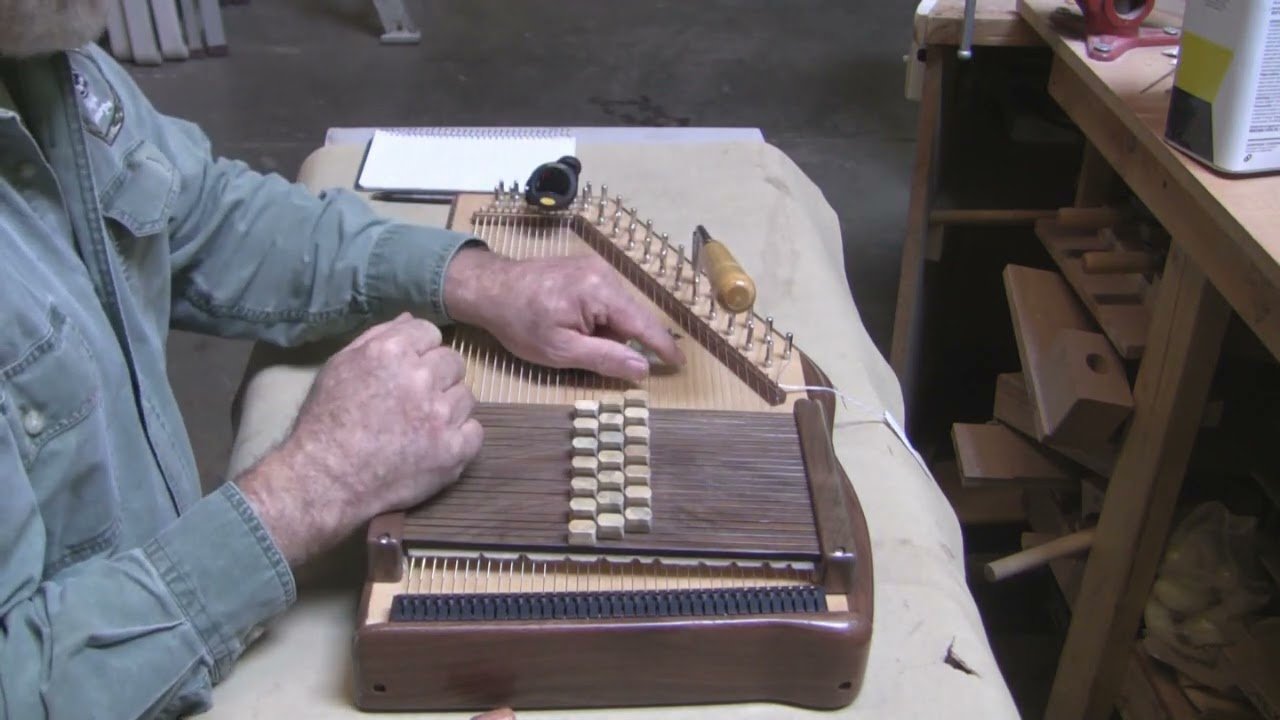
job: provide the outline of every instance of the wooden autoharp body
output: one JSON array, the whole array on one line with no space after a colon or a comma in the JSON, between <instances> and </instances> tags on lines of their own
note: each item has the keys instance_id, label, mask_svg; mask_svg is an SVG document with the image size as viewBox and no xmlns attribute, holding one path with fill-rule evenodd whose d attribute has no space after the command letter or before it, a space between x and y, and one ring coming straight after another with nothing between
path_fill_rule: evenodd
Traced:
<instances>
[{"instance_id":1,"label":"wooden autoharp body","mask_svg":"<svg viewBox=\"0 0 1280 720\"><path fill-rule=\"evenodd\" d=\"M485 240L493 251L516 257L598 253L666 320L688 360L678 371L659 367L637 386L576 370L555 370L523 363L475 327L451 328L445 338L466 360L467 376L486 435L485 445L457 483L417 508L377 517L368 529L368 567L354 647L356 705L367 710L608 707L765 701L817 708L845 707L860 690L872 626L872 561L863 512L831 445L834 403L827 378L770 318L718 308L710 281L686 253L612 197L587 187L567 210L535 209L514 192L459 195L448 224Z\"/></svg>"}]
</instances>

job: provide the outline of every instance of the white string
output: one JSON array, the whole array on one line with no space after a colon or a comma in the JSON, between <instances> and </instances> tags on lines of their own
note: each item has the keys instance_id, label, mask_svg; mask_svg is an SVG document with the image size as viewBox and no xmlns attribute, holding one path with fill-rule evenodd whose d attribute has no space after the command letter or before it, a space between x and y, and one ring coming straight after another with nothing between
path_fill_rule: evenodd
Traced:
<instances>
[{"instance_id":1,"label":"white string","mask_svg":"<svg viewBox=\"0 0 1280 720\"><path fill-rule=\"evenodd\" d=\"M778 384L779 388L789 393L804 392L829 392L840 398L847 408L850 403L872 414L876 419L858 420L834 423L836 427L873 423L882 423L888 426L914 458L927 475L932 476L932 472L923 458L912 445L900 423L893 416L888 409L878 410L874 407L832 387L801 385L792 385ZM779 378L786 365L779 371Z\"/></svg>"}]
</instances>

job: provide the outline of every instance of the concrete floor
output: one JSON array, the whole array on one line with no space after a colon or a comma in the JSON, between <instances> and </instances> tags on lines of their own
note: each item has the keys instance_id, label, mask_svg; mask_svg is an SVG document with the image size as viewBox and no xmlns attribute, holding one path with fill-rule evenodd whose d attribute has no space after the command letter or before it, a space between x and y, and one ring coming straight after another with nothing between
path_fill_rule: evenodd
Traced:
<instances>
[{"instance_id":1,"label":"concrete floor","mask_svg":"<svg viewBox=\"0 0 1280 720\"><path fill-rule=\"evenodd\" d=\"M886 353L890 339L914 145L916 105L904 99L903 55L909 43L914 0L870 3L740 0L519 3L498 0L406 1L425 35L419 46L383 46L377 40L379 25L368 0L256 0L223 8L231 50L230 56L133 70L159 109L199 122L211 137L216 151L291 178L330 127L381 125L665 125L758 127L821 187L843 224L849 285L873 340ZM178 334L171 341L170 368L207 484L219 482L230 445L230 400L240 380L248 350L247 344ZM1055 655L1043 652L1039 630L1001 620L1022 603L986 589L978 598L987 607L997 653L1006 657L1006 672L1029 717L1034 717Z\"/></svg>"}]
</instances>

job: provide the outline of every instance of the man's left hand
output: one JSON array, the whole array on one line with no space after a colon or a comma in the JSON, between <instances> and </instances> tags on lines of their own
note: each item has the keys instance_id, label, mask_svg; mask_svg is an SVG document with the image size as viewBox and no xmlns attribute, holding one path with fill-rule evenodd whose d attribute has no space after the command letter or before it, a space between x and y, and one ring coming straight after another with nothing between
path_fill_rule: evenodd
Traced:
<instances>
[{"instance_id":1,"label":"man's left hand","mask_svg":"<svg viewBox=\"0 0 1280 720\"><path fill-rule=\"evenodd\" d=\"M511 352L528 361L555 368L577 368L638 382L649 374L649 360L624 343L635 339L668 364L684 365L685 357L660 319L636 297L619 274L596 254L512 260L483 249L466 248L454 257L446 277L445 302L450 315L457 321L485 328Z\"/></svg>"}]
</instances>

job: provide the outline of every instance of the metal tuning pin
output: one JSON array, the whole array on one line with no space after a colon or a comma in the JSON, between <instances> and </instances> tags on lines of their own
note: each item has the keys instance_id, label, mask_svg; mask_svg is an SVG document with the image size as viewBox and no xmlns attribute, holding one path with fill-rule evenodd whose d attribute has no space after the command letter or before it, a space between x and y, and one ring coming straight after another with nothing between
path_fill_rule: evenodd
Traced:
<instances>
[{"instance_id":1,"label":"metal tuning pin","mask_svg":"<svg viewBox=\"0 0 1280 720\"><path fill-rule=\"evenodd\" d=\"M709 323L714 322L716 315L716 303L714 299L709 303L708 320Z\"/></svg>"},{"instance_id":2,"label":"metal tuning pin","mask_svg":"<svg viewBox=\"0 0 1280 720\"><path fill-rule=\"evenodd\" d=\"M734 325L736 317L736 313L730 313L727 319L725 334L731 337L733 333L734 329Z\"/></svg>"},{"instance_id":3,"label":"metal tuning pin","mask_svg":"<svg viewBox=\"0 0 1280 720\"><path fill-rule=\"evenodd\" d=\"M673 290L678 291L680 286L682 273L684 264L684 245L678 246L675 272L673 284Z\"/></svg>"},{"instance_id":4,"label":"metal tuning pin","mask_svg":"<svg viewBox=\"0 0 1280 720\"><path fill-rule=\"evenodd\" d=\"M607 198L608 192L608 188L607 184L602 184L601 189L601 201L604 202Z\"/></svg>"},{"instance_id":5,"label":"metal tuning pin","mask_svg":"<svg viewBox=\"0 0 1280 720\"><path fill-rule=\"evenodd\" d=\"M644 247L643 261L646 265L651 260L651 253L652 235L646 235Z\"/></svg>"},{"instance_id":6,"label":"metal tuning pin","mask_svg":"<svg viewBox=\"0 0 1280 720\"><path fill-rule=\"evenodd\" d=\"M790 359L792 353L793 343L793 333L788 332L785 336L786 342L783 357L785 359Z\"/></svg>"},{"instance_id":7,"label":"metal tuning pin","mask_svg":"<svg viewBox=\"0 0 1280 720\"><path fill-rule=\"evenodd\" d=\"M668 250L666 246L664 245L659 254L659 267L656 276L661 277L665 275L666 267L666 261Z\"/></svg>"},{"instance_id":8,"label":"metal tuning pin","mask_svg":"<svg viewBox=\"0 0 1280 720\"><path fill-rule=\"evenodd\" d=\"M668 248L669 244L669 237L667 233L663 233L660 235L664 251Z\"/></svg>"},{"instance_id":9,"label":"metal tuning pin","mask_svg":"<svg viewBox=\"0 0 1280 720\"><path fill-rule=\"evenodd\" d=\"M623 211L623 199L621 195L615 195L615 202L616 208L619 212Z\"/></svg>"},{"instance_id":10,"label":"metal tuning pin","mask_svg":"<svg viewBox=\"0 0 1280 720\"><path fill-rule=\"evenodd\" d=\"M698 293L700 278L700 274L695 266L691 271L692 275L691 300L691 304L696 307L698 303Z\"/></svg>"},{"instance_id":11,"label":"metal tuning pin","mask_svg":"<svg viewBox=\"0 0 1280 720\"><path fill-rule=\"evenodd\" d=\"M629 223L628 231L627 250L629 251L633 249L635 244L635 236L637 225L634 219Z\"/></svg>"},{"instance_id":12,"label":"metal tuning pin","mask_svg":"<svg viewBox=\"0 0 1280 720\"><path fill-rule=\"evenodd\" d=\"M583 196L584 200L589 200L592 196L592 183L588 182L584 184Z\"/></svg>"},{"instance_id":13,"label":"metal tuning pin","mask_svg":"<svg viewBox=\"0 0 1280 720\"><path fill-rule=\"evenodd\" d=\"M771 334L766 337L765 348L765 354L763 364L766 368L771 367L772 363L773 343L773 338Z\"/></svg>"},{"instance_id":14,"label":"metal tuning pin","mask_svg":"<svg viewBox=\"0 0 1280 720\"><path fill-rule=\"evenodd\" d=\"M746 329L747 331L745 344L743 349L747 352L752 351L754 330L755 324L753 318L748 317L746 324Z\"/></svg>"},{"instance_id":15,"label":"metal tuning pin","mask_svg":"<svg viewBox=\"0 0 1280 720\"><path fill-rule=\"evenodd\" d=\"M774 324L774 320L772 316L767 316L765 322L765 333L766 337L771 337L773 333Z\"/></svg>"},{"instance_id":16,"label":"metal tuning pin","mask_svg":"<svg viewBox=\"0 0 1280 720\"><path fill-rule=\"evenodd\" d=\"M653 222L651 218L645 222L646 240L653 235Z\"/></svg>"},{"instance_id":17,"label":"metal tuning pin","mask_svg":"<svg viewBox=\"0 0 1280 720\"><path fill-rule=\"evenodd\" d=\"M617 236L619 232L622 218L622 210L616 210L614 216L613 227L610 235Z\"/></svg>"}]
</instances>

